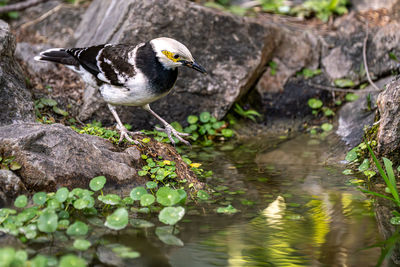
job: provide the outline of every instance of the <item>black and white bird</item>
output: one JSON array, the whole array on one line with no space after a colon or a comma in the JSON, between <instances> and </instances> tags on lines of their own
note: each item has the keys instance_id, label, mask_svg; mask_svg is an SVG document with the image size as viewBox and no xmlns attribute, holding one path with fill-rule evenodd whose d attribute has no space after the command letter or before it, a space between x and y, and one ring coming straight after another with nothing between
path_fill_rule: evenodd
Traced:
<instances>
[{"instance_id":1,"label":"black and white bird","mask_svg":"<svg viewBox=\"0 0 400 267\"><path fill-rule=\"evenodd\" d=\"M164 129L156 128L157 130L165 132L174 145L172 135L189 146L189 142L181 137L189 135L177 131L168 123L151 109L149 104L167 95L173 87L177 79L178 72L177 67L186 66L205 74L206 70L197 63L185 45L171 38L161 37L138 45L114 44L106 44L82 48L53 48L42 52L34 59L40 61L50 61L63 64L79 74L85 82L98 89L103 98L107 103L110 110L117 122L117 127L121 134L119 142L126 138L129 142L140 143L130 137L135 134L128 131L122 123L115 109L115 105L139 106L148 111L165 125Z\"/></svg>"}]
</instances>

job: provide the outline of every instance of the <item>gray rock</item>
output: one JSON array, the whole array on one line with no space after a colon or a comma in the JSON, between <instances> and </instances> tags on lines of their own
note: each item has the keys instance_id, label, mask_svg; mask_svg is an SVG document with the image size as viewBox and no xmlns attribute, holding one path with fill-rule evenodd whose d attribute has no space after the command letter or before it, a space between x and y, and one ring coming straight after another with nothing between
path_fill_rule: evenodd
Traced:
<instances>
[{"instance_id":1,"label":"gray rock","mask_svg":"<svg viewBox=\"0 0 400 267\"><path fill-rule=\"evenodd\" d=\"M149 1L129 0L125 1L109 0L94 0L90 6L76 32L77 46L84 46L110 42L115 43L138 43L162 36L172 37L187 45L196 59L208 70L209 75L205 76L188 69L182 69L174 90L170 95L153 104L153 108L169 121L174 120L185 121L187 115L208 110L219 118L225 115L233 103L250 89L262 72L264 66L281 38L279 28L270 22L263 25L250 18L242 18L192 3L188 1L168 0L153 0ZM124 108L121 116L123 121L137 125L141 112L132 115L132 109ZM97 117L104 120L103 114L110 114L99 111ZM81 110L86 119L90 113L86 110ZM111 115L107 115L110 121L112 121Z\"/></svg>"},{"instance_id":2,"label":"gray rock","mask_svg":"<svg viewBox=\"0 0 400 267\"><path fill-rule=\"evenodd\" d=\"M351 1L353 9L360 12L371 10L383 9L384 8L390 10L396 5L400 2L397 0L353 0Z\"/></svg>"},{"instance_id":3,"label":"gray rock","mask_svg":"<svg viewBox=\"0 0 400 267\"><path fill-rule=\"evenodd\" d=\"M371 110L367 110L367 97L368 93L364 92L361 90L356 94L360 96L356 101L347 103L341 108L338 114L339 116L337 133L342 139L349 147L354 147L363 141L362 140L364 133L364 127L370 127L374 123L375 115L376 103L378 96L379 92L371 92ZM379 80L376 84L378 87L382 88L394 78L393 76ZM374 88L370 85L365 88L365 90L373 90Z\"/></svg>"},{"instance_id":4,"label":"gray rock","mask_svg":"<svg viewBox=\"0 0 400 267\"><path fill-rule=\"evenodd\" d=\"M16 197L19 194L26 192L26 189L20 178L13 172L9 170L0 170L0 198L3 202L7 202L7 199Z\"/></svg>"},{"instance_id":5,"label":"gray rock","mask_svg":"<svg viewBox=\"0 0 400 267\"><path fill-rule=\"evenodd\" d=\"M15 156L15 161L22 166L16 173L29 191L36 191L43 190L50 191L62 186L87 188L91 178L101 175L107 176L107 185L130 185L126 187L117 187L124 192L138 185L143 185L148 179L137 175L137 170L142 168L143 164L141 154L161 156L163 159L175 161L178 179L187 179L188 183L193 183L195 188L199 189L205 186L197 180L196 176L173 148L169 145L152 141L148 143L139 150L135 146L124 149L115 146L110 142L99 137L83 134L79 134L70 128L59 124L48 125L35 123L26 123L24 124L17 124L0 127L0 150L4 156Z\"/></svg>"},{"instance_id":6,"label":"gray rock","mask_svg":"<svg viewBox=\"0 0 400 267\"><path fill-rule=\"evenodd\" d=\"M378 106L380 117L380 121L379 128L377 134L377 141L378 145L377 148L379 155L388 157L394 159L398 162L400 158L400 112L400 77L398 77L387 85L387 89L381 93L378 97Z\"/></svg>"},{"instance_id":7,"label":"gray rock","mask_svg":"<svg viewBox=\"0 0 400 267\"><path fill-rule=\"evenodd\" d=\"M118 152L114 146L109 142L101 138L93 136L78 134L70 128L59 124L47 125L33 123L29 124L19 124L0 127L0 149L6 155L11 155L15 156L15 160L23 166L17 173L21 178L26 187L30 190L53 190L61 186L87 187L90 179L97 176L102 175L106 176L109 183L138 185L144 183L144 178L137 175L137 169L140 165L140 153L132 153Z\"/></svg>"},{"instance_id":8,"label":"gray rock","mask_svg":"<svg viewBox=\"0 0 400 267\"><path fill-rule=\"evenodd\" d=\"M19 43L17 43L15 54L16 58L17 58L24 62L27 66L28 70L34 72L32 73L37 73L46 72L50 70L54 69L54 64L49 62L39 62L34 60L35 56L39 55L40 52L45 50L51 48L51 46L47 44L34 44L23 42Z\"/></svg>"},{"instance_id":9,"label":"gray rock","mask_svg":"<svg viewBox=\"0 0 400 267\"><path fill-rule=\"evenodd\" d=\"M21 74L22 73L21 69L14 58L15 44L15 38L11 33L8 24L0 20L0 111L0 126L24 121L34 121L33 104L31 94L27 89L25 85L24 78Z\"/></svg>"}]
</instances>

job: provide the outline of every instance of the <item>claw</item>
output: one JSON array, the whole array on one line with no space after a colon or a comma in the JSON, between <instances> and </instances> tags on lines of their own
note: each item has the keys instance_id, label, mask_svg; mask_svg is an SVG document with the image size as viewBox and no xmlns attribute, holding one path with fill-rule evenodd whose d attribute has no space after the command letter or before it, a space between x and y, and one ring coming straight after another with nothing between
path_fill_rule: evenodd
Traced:
<instances>
[{"instance_id":1,"label":"claw","mask_svg":"<svg viewBox=\"0 0 400 267\"><path fill-rule=\"evenodd\" d=\"M121 127L117 126L117 128L120 132L120 138L118 143L120 144L123 140L125 138L128 142L133 143L140 146L143 145L140 142L131 138L135 133L134 132L130 132L124 127L123 126L121 130Z\"/></svg>"},{"instance_id":2,"label":"claw","mask_svg":"<svg viewBox=\"0 0 400 267\"><path fill-rule=\"evenodd\" d=\"M191 146L190 142L189 142L181 137L183 136L187 136L191 135L187 133L183 133L179 132L169 125L168 124L165 128L165 129L157 127L155 128L158 132L159 131L166 133L169 139L174 146L175 146L175 142L173 138L172 139L172 135L174 136L181 142L188 146Z\"/></svg>"}]
</instances>

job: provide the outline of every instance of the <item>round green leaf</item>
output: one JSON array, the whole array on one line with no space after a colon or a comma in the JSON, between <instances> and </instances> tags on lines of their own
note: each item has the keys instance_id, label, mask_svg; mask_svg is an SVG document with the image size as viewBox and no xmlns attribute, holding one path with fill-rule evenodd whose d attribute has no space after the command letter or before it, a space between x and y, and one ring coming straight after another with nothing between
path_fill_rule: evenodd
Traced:
<instances>
[{"instance_id":1,"label":"round green leaf","mask_svg":"<svg viewBox=\"0 0 400 267\"><path fill-rule=\"evenodd\" d=\"M99 200L104 203L110 205L116 205L120 203L121 199L118 195L114 194L108 194L104 196L101 196L103 195L98 196L98 200Z\"/></svg>"},{"instance_id":2,"label":"round green leaf","mask_svg":"<svg viewBox=\"0 0 400 267\"><path fill-rule=\"evenodd\" d=\"M42 104L46 105L47 106L56 106L57 104L57 102L55 100L46 98L41 98L40 100Z\"/></svg>"},{"instance_id":3,"label":"round green leaf","mask_svg":"<svg viewBox=\"0 0 400 267\"><path fill-rule=\"evenodd\" d=\"M320 100L315 98L311 98L308 100L308 104L310 108L314 109L318 109L322 107L323 106L323 102Z\"/></svg>"},{"instance_id":4,"label":"round green leaf","mask_svg":"<svg viewBox=\"0 0 400 267\"><path fill-rule=\"evenodd\" d=\"M152 189L157 188L157 183L152 181L150 181L146 183L146 186L148 189Z\"/></svg>"},{"instance_id":5,"label":"round green leaf","mask_svg":"<svg viewBox=\"0 0 400 267\"><path fill-rule=\"evenodd\" d=\"M203 123L207 123L210 119L211 118L211 114L208 112L202 112L199 117L200 117L200 121Z\"/></svg>"},{"instance_id":6,"label":"round green leaf","mask_svg":"<svg viewBox=\"0 0 400 267\"><path fill-rule=\"evenodd\" d=\"M149 194L145 194L141 196L140 201L140 205L143 206L148 206L154 203L155 199L155 197L153 195Z\"/></svg>"},{"instance_id":7,"label":"round green leaf","mask_svg":"<svg viewBox=\"0 0 400 267\"><path fill-rule=\"evenodd\" d=\"M0 262L2 265L3 266L11 266L11 262L14 260L15 254L16 253L14 249L9 247L5 247L0 249Z\"/></svg>"},{"instance_id":8,"label":"round green leaf","mask_svg":"<svg viewBox=\"0 0 400 267\"><path fill-rule=\"evenodd\" d=\"M190 124L196 124L198 120L198 117L194 115L189 115L187 118L187 122Z\"/></svg>"},{"instance_id":9,"label":"round green leaf","mask_svg":"<svg viewBox=\"0 0 400 267\"><path fill-rule=\"evenodd\" d=\"M352 102L358 99L359 97L360 96L353 93L347 93L345 97L346 101L351 102Z\"/></svg>"},{"instance_id":10,"label":"round green leaf","mask_svg":"<svg viewBox=\"0 0 400 267\"><path fill-rule=\"evenodd\" d=\"M57 199L49 199L47 202L47 208L50 208L55 210L60 208L61 206L61 205L58 201Z\"/></svg>"},{"instance_id":11,"label":"round green leaf","mask_svg":"<svg viewBox=\"0 0 400 267\"><path fill-rule=\"evenodd\" d=\"M225 138L229 138L233 136L234 134L233 130L229 129L223 129L222 128L221 133Z\"/></svg>"},{"instance_id":12,"label":"round green leaf","mask_svg":"<svg viewBox=\"0 0 400 267\"><path fill-rule=\"evenodd\" d=\"M30 259L31 265L33 267L46 267L51 265L48 265L48 261L46 257L42 255L39 255L35 256L31 261Z\"/></svg>"},{"instance_id":13,"label":"round green leaf","mask_svg":"<svg viewBox=\"0 0 400 267\"><path fill-rule=\"evenodd\" d=\"M137 187L133 189L132 190L130 193L130 197L134 200L140 200L142 195L147 194L147 190L143 187Z\"/></svg>"},{"instance_id":14,"label":"round green leaf","mask_svg":"<svg viewBox=\"0 0 400 267\"><path fill-rule=\"evenodd\" d=\"M26 196L25 195L21 195L17 197L14 202L14 206L18 208L24 208L27 204L28 200Z\"/></svg>"},{"instance_id":15,"label":"round green leaf","mask_svg":"<svg viewBox=\"0 0 400 267\"><path fill-rule=\"evenodd\" d=\"M178 221L182 219L185 213L185 209L182 207L166 207L160 212L159 216L159 220L164 223L166 224L173 225L177 223Z\"/></svg>"},{"instance_id":16,"label":"round green leaf","mask_svg":"<svg viewBox=\"0 0 400 267\"><path fill-rule=\"evenodd\" d=\"M75 200L73 205L75 209L81 210L87 207L89 203L89 201L85 199L81 198L76 200Z\"/></svg>"},{"instance_id":17,"label":"round green leaf","mask_svg":"<svg viewBox=\"0 0 400 267\"><path fill-rule=\"evenodd\" d=\"M128 211L124 208L118 208L118 209L114 211L111 215L107 216L105 224L105 226L111 229L116 230L120 230L126 227L128 223Z\"/></svg>"},{"instance_id":18,"label":"round green leaf","mask_svg":"<svg viewBox=\"0 0 400 267\"><path fill-rule=\"evenodd\" d=\"M163 187L159 188L156 194L157 200L157 202L164 206L172 206L176 204L180 201L180 197L179 193L175 190L171 189L168 187Z\"/></svg>"},{"instance_id":19,"label":"round green leaf","mask_svg":"<svg viewBox=\"0 0 400 267\"><path fill-rule=\"evenodd\" d=\"M85 240L81 239L76 239L73 244L73 246L75 249L84 251L88 249L91 245L90 241Z\"/></svg>"},{"instance_id":20,"label":"round green leaf","mask_svg":"<svg viewBox=\"0 0 400 267\"><path fill-rule=\"evenodd\" d=\"M104 186L106 182L106 177L104 176L99 176L92 179L89 184L90 189L94 191L98 191L102 189Z\"/></svg>"},{"instance_id":21,"label":"round green leaf","mask_svg":"<svg viewBox=\"0 0 400 267\"><path fill-rule=\"evenodd\" d=\"M209 195L206 191L202 190L199 190L197 193L197 197L202 200L207 200L209 199Z\"/></svg>"},{"instance_id":22,"label":"round green leaf","mask_svg":"<svg viewBox=\"0 0 400 267\"><path fill-rule=\"evenodd\" d=\"M46 210L48 211L45 211L39 216L37 224L38 229L42 232L48 233L52 233L56 231L58 224L58 217L55 212L51 210Z\"/></svg>"},{"instance_id":23,"label":"round green leaf","mask_svg":"<svg viewBox=\"0 0 400 267\"><path fill-rule=\"evenodd\" d=\"M333 125L329 123L323 123L321 126L322 130L326 132L328 132L332 130L333 129Z\"/></svg>"},{"instance_id":24,"label":"round green leaf","mask_svg":"<svg viewBox=\"0 0 400 267\"><path fill-rule=\"evenodd\" d=\"M47 194L44 192L38 192L33 195L33 202L38 205L42 205L46 202L47 198Z\"/></svg>"},{"instance_id":25,"label":"round green leaf","mask_svg":"<svg viewBox=\"0 0 400 267\"><path fill-rule=\"evenodd\" d=\"M237 212L239 211L231 205L226 206L228 207L220 207L217 209L217 213L232 214L236 213Z\"/></svg>"},{"instance_id":26,"label":"round green leaf","mask_svg":"<svg viewBox=\"0 0 400 267\"><path fill-rule=\"evenodd\" d=\"M55 196L57 200L61 203L62 203L67 199L69 194L69 190L65 187L63 187L58 189Z\"/></svg>"},{"instance_id":27,"label":"round green leaf","mask_svg":"<svg viewBox=\"0 0 400 267\"><path fill-rule=\"evenodd\" d=\"M85 261L82 259L74 255L67 255L62 257L58 266L59 267L85 267L87 266Z\"/></svg>"},{"instance_id":28,"label":"round green leaf","mask_svg":"<svg viewBox=\"0 0 400 267\"><path fill-rule=\"evenodd\" d=\"M88 225L80 221L76 221L76 222L69 226L67 230L67 234L71 236L86 235L88 231Z\"/></svg>"}]
</instances>

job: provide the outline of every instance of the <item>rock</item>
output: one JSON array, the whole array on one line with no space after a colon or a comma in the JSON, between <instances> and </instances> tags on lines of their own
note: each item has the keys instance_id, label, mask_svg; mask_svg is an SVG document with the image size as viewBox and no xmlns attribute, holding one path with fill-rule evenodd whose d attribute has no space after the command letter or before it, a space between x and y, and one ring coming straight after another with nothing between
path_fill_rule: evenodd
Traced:
<instances>
[{"instance_id":1,"label":"rock","mask_svg":"<svg viewBox=\"0 0 400 267\"><path fill-rule=\"evenodd\" d=\"M384 8L390 10L396 5L400 2L397 0L352 0L351 3L354 10L360 12L365 12L363 11L382 9Z\"/></svg>"},{"instance_id":2,"label":"rock","mask_svg":"<svg viewBox=\"0 0 400 267\"><path fill-rule=\"evenodd\" d=\"M200 186L193 173L177 154L170 145L162 144L152 141L139 151L136 147L131 147L122 151L118 150L112 143L99 137L76 133L71 128L58 124L48 125L33 123L28 123L0 127L0 151L8 156L13 155L22 168L16 172L28 190L34 191L43 190L50 191L62 186L86 188L93 177L104 175L108 180L108 184L121 185L129 185L129 189L138 185L142 185L146 182L146 178L137 175L137 170L142 168L143 163L140 155L144 153L150 155L159 155L166 159L176 161L178 177L185 177L189 182L194 182L196 187Z\"/></svg>"},{"instance_id":3,"label":"rock","mask_svg":"<svg viewBox=\"0 0 400 267\"><path fill-rule=\"evenodd\" d=\"M0 20L0 111L0 126L24 121L34 121L34 117L33 104L31 94L26 88L24 78L21 74L22 73L21 69L14 59L15 43L15 38L11 33L8 24Z\"/></svg>"},{"instance_id":4,"label":"rock","mask_svg":"<svg viewBox=\"0 0 400 267\"><path fill-rule=\"evenodd\" d=\"M15 54L15 56L26 64L27 67L29 71L33 72L38 74L50 71L54 68L54 64L49 62L39 62L35 60L34 59L35 56L39 55L40 52L45 50L51 48L51 46L47 44L33 44L25 42L20 42L22 43L17 43Z\"/></svg>"},{"instance_id":5,"label":"rock","mask_svg":"<svg viewBox=\"0 0 400 267\"><path fill-rule=\"evenodd\" d=\"M181 73L174 90L170 95L152 105L155 111L169 121L176 120L183 122L189 114L195 114L207 110L220 118L228 111L232 104L248 91L263 71L264 66L271 57L273 51L281 39L281 34L278 27L270 22L262 24L251 18L243 18L201 6L188 1L170 0L154 0L148 1L130 0L126 1L108 0L94 0L90 6L76 32L77 46L84 46L110 42L115 43L131 43L135 44L162 36L172 37L187 45L198 62L208 70L209 75L205 76L188 69L180 69ZM132 113L132 109L124 107L120 115L123 121L136 125L145 112L138 112ZM108 114L109 121L113 121L110 112L99 112L92 117L104 119L103 114ZM86 110L82 110L82 114L88 117ZM146 115L146 121L151 117Z\"/></svg>"},{"instance_id":6,"label":"rock","mask_svg":"<svg viewBox=\"0 0 400 267\"><path fill-rule=\"evenodd\" d=\"M356 94L360 97L355 101L346 103L340 110L338 114L339 116L337 133L342 139L349 147L354 147L363 141L362 140L364 133L364 127L370 127L374 123L375 115L376 103L378 96L379 92L370 92L371 96L371 110L368 110L367 95L370 93L361 90ZM395 77L391 76L380 80L375 84L379 87L382 88ZM374 88L370 85L363 90L373 90Z\"/></svg>"},{"instance_id":7,"label":"rock","mask_svg":"<svg viewBox=\"0 0 400 267\"><path fill-rule=\"evenodd\" d=\"M0 200L4 203L6 203L10 198L14 198L18 195L27 191L24 184L22 182L20 178L13 172L9 170L0 170Z\"/></svg>"},{"instance_id":8,"label":"rock","mask_svg":"<svg viewBox=\"0 0 400 267\"><path fill-rule=\"evenodd\" d=\"M378 142L377 150L380 156L385 156L398 162L400 161L400 114L400 78L399 76L387 85L387 89L381 93L378 97L377 103L380 116L380 121L378 130L377 135L377 144Z\"/></svg>"}]
</instances>

